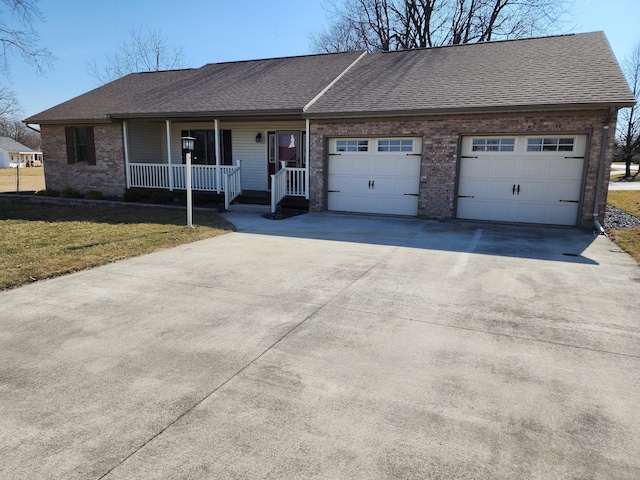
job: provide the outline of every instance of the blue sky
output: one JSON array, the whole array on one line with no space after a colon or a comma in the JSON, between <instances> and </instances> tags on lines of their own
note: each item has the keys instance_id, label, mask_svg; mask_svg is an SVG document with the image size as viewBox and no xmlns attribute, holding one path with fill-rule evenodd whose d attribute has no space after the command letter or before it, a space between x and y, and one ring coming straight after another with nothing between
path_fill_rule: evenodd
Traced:
<instances>
[{"instance_id":1,"label":"blue sky","mask_svg":"<svg viewBox=\"0 0 640 480\"><path fill-rule=\"evenodd\" d=\"M95 60L99 63L116 51L119 44L126 40L131 29L140 27L160 30L167 38L170 44L184 47L188 67L198 67L207 63L309 54L309 32L321 30L327 22L326 0L192 0L188 2L160 0L41 0L40 6L45 20L36 24L40 37L40 45L48 47L57 58L52 69L43 77L36 75L32 66L27 65L18 58L12 58L10 78L1 80L16 92L26 117L37 113L97 87L96 80L87 74L87 63ZM576 26L570 32L604 31L619 61L629 53L634 44L640 40L640 7L637 0L575 0L575 16L571 23Z\"/></svg>"}]
</instances>

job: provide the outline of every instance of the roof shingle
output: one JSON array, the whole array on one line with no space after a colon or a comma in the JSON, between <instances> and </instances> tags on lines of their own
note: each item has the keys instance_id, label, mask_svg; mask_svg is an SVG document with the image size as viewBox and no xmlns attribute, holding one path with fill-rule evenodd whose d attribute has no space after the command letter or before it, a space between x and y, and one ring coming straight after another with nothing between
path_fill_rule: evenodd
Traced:
<instances>
[{"instance_id":1,"label":"roof shingle","mask_svg":"<svg viewBox=\"0 0 640 480\"><path fill-rule=\"evenodd\" d=\"M596 105L626 106L636 103L603 33L592 33L453 46L396 52L375 53L366 56L359 62L321 98L305 112L311 116L390 114L394 112L436 112L477 109L492 110L555 106L574 107Z\"/></svg>"},{"instance_id":2,"label":"roof shingle","mask_svg":"<svg viewBox=\"0 0 640 480\"><path fill-rule=\"evenodd\" d=\"M199 114L211 116L262 115L281 113L293 113L311 117L423 114L481 110L486 111L604 106L631 106L636 102L603 33L591 33L368 54L356 62L362 51L212 64L196 69L131 74L29 118L27 123L48 123L108 121L110 117L194 116ZM303 108L352 64L350 69L303 112Z\"/></svg>"}]
</instances>

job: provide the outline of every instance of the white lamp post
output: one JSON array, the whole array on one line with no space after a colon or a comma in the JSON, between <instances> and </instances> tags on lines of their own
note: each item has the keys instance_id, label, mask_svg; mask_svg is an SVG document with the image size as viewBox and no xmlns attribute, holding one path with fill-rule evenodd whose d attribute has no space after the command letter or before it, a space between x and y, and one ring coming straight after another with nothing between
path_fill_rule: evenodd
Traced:
<instances>
[{"instance_id":1,"label":"white lamp post","mask_svg":"<svg viewBox=\"0 0 640 480\"><path fill-rule=\"evenodd\" d=\"M189 229L193 228L192 220L193 216L192 197L192 179L191 177L192 173L191 168L192 152L195 146L195 138L186 136L188 137L182 137L182 146L183 150L186 150L186 179L187 201L187 226Z\"/></svg>"}]
</instances>

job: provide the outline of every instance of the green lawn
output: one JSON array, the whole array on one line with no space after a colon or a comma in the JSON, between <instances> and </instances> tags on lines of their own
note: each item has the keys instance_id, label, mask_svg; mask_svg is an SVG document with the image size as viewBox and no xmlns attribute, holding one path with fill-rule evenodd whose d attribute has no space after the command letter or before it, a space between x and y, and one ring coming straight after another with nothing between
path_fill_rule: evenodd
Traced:
<instances>
[{"instance_id":1,"label":"green lawn","mask_svg":"<svg viewBox=\"0 0 640 480\"><path fill-rule=\"evenodd\" d=\"M634 257L636 261L640 264L640 227L624 229L612 229L610 234L613 241L624 250ZM617 207L637 217L640 217L640 191L608 191L608 203Z\"/></svg>"},{"instance_id":2,"label":"green lawn","mask_svg":"<svg viewBox=\"0 0 640 480\"><path fill-rule=\"evenodd\" d=\"M42 204L4 203L0 203L0 290L11 288L27 283L101 265L154 251L227 233L233 230L233 226L214 212L194 211L194 222L196 226L192 231L186 228L186 210L135 206L62 206Z\"/></svg>"}]
</instances>

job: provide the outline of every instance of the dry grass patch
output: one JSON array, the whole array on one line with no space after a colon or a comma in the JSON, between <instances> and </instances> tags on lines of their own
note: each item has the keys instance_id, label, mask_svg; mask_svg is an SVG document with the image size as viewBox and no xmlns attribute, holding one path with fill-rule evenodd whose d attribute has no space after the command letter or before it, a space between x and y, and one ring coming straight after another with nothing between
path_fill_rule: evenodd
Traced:
<instances>
[{"instance_id":1,"label":"dry grass patch","mask_svg":"<svg viewBox=\"0 0 640 480\"><path fill-rule=\"evenodd\" d=\"M34 191L43 190L45 186L44 167L32 167L16 169L12 168L0 169L0 192L16 192L16 170L19 170L20 191Z\"/></svg>"},{"instance_id":2,"label":"dry grass patch","mask_svg":"<svg viewBox=\"0 0 640 480\"><path fill-rule=\"evenodd\" d=\"M232 231L234 227L215 212L194 212L194 223L198 224L192 231L185 227L185 210L128 206L62 206L41 204L1 203L0 208L0 290L11 288L40 279L49 278L178 245L216 236Z\"/></svg>"},{"instance_id":3,"label":"dry grass patch","mask_svg":"<svg viewBox=\"0 0 640 480\"><path fill-rule=\"evenodd\" d=\"M619 229L611 229L610 234L613 241L619 246L633 257L640 264L640 226L635 228ZM640 191L608 191L608 203L633 215L640 218Z\"/></svg>"}]
</instances>

